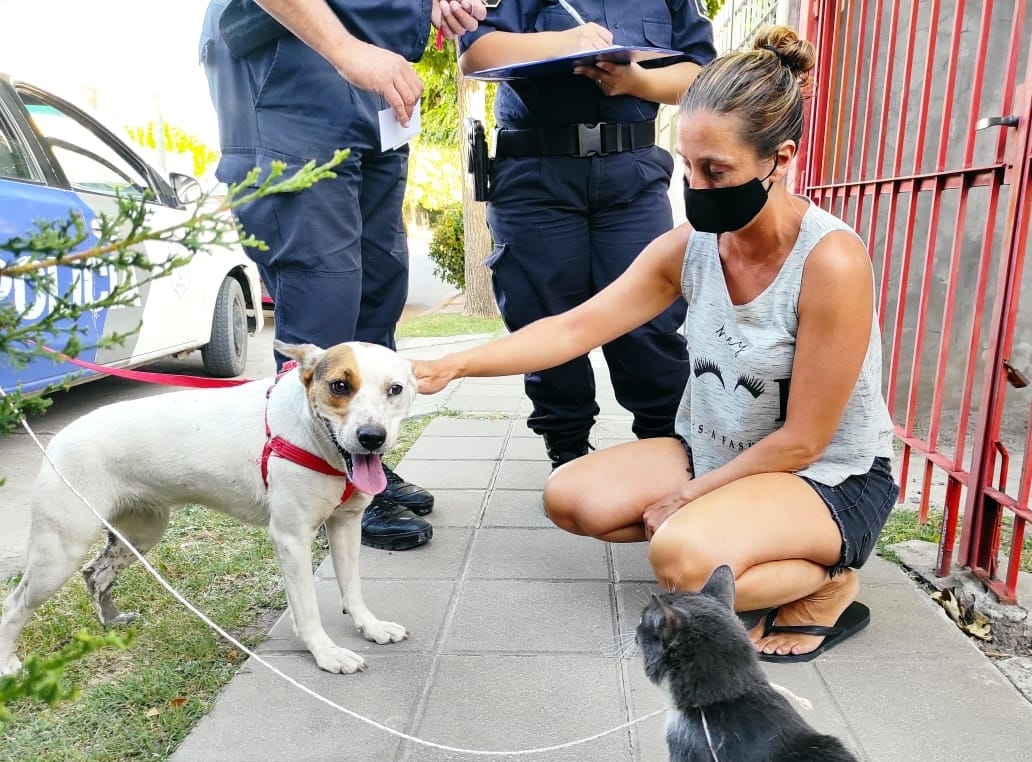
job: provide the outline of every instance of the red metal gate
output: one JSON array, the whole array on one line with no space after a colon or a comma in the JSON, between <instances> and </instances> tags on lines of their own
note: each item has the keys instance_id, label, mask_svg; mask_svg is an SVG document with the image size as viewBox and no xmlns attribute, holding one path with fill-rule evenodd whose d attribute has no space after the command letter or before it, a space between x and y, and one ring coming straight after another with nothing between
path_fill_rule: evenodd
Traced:
<instances>
[{"instance_id":1,"label":"red metal gate","mask_svg":"<svg viewBox=\"0 0 1032 762\"><path fill-rule=\"evenodd\" d=\"M902 447L900 462L901 499L917 505L924 521L932 504L944 513L937 572L946 575L954 562L972 568L1003 601L1014 601L1032 482L1030 396L1024 372L1032 367L1032 310L1022 309L1021 287L1032 220L1032 60L1029 55L1030 24L1025 0L976 2L927 0L803 0L802 33L819 47L816 80L798 184L814 201L852 224L868 243L878 278L878 303L887 367L885 392ZM1006 572L999 578L998 557L1006 533L1010 535Z\"/></svg>"}]
</instances>

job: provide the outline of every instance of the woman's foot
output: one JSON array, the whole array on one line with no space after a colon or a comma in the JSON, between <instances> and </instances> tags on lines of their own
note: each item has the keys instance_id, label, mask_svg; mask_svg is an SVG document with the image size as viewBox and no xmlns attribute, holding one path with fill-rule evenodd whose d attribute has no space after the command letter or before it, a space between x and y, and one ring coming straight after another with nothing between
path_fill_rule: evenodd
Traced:
<instances>
[{"instance_id":1,"label":"woman's foot","mask_svg":"<svg viewBox=\"0 0 1032 762\"><path fill-rule=\"evenodd\" d=\"M808 597L780 606L774 621L775 625L789 626L808 625L833 626L845 610L856 598L859 592L859 577L852 569L845 569ZM775 633L764 637L765 619L749 631L757 651L765 653L782 655L807 653L819 647L824 637L792 633Z\"/></svg>"}]
</instances>

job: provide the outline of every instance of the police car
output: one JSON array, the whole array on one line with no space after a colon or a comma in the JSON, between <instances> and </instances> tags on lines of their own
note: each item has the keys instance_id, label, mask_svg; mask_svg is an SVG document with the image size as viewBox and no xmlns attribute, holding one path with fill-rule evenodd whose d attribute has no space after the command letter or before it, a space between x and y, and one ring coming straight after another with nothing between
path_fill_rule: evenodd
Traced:
<instances>
[{"instance_id":1,"label":"police car","mask_svg":"<svg viewBox=\"0 0 1032 762\"><path fill-rule=\"evenodd\" d=\"M174 172L166 179L110 131L84 111L50 93L0 74L0 259L9 264L15 255L3 249L4 242L32 231L36 220L67 220L70 214L80 215L91 235L80 247L86 249L96 241L94 233L99 213L113 214L117 209L116 195L151 193L149 225L156 230L184 220L202 192L195 179ZM237 244L196 254L190 262L160 279L147 279L141 271L120 274L112 268L75 271L65 265L52 268L60 292L71 290L72 299L86 304L104 297L120 278L131 279L132 304L85 313L77 325L87 331L81 340L86 347L113 333L133 332L123 344L104 349L88 348L79 358L104 366L122 368L199 349L207 373L222 378L241 374L247 357L247 336L262 329L261 289L257 269ZM84 371L70 364L41 359L16 370L0 355L0 389L35 392L76 372L73 384L102 376L101 371ZM0 302L10 302L25 312L24 321L31 324L53 309L47 294L36 294L22 279L0 277ZM145 242L146 254L155 263L187 253L177 243Z\"/></svg>"}]
</instances>

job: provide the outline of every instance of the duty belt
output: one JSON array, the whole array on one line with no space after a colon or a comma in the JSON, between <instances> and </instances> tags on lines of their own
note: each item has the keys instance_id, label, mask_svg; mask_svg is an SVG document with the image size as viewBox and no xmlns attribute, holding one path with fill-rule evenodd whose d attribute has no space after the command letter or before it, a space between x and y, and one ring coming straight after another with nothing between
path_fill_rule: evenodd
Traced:
<instances>
[{"instance_id":1,"label":"duty belt","mask_svg":"<svg viewBox=\"0 0 1032 762\"><path fill-rule=\"evenodd\" d=\"M655 144L655 121L620 123L576 124L559 127L515 129L502 128L496 134L496 157L543 156L566 156L581 157L600 156L648 147Z\"/></svg>"}]
</instances>

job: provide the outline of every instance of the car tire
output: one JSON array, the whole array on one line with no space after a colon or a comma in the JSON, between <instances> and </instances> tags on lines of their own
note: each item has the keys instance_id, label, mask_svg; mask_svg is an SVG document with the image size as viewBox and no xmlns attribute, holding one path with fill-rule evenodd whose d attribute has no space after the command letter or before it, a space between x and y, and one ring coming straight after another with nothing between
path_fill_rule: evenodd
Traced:
<instances>
[{"instance_id":1,"label":"car tire","mask_svg":"<svg viewBox=\"0 0 1032 762\"><path fill-rule=\"evenodd\" d=\"M244 294L240 284L234 277L227 276L222 283L217 297L213 316L210 342L201 348L202 359L206 371L213 377L232 377L242 373L246 364L247 354L248 326Z\"/></svg>"}]
</instances>

